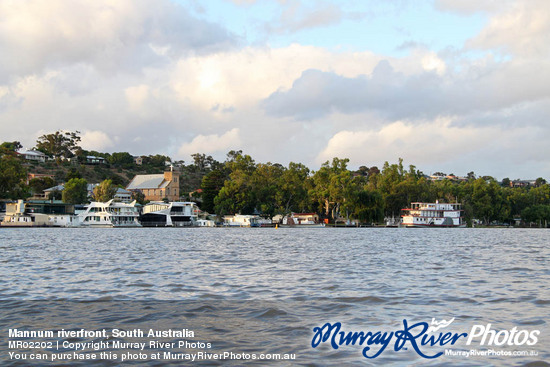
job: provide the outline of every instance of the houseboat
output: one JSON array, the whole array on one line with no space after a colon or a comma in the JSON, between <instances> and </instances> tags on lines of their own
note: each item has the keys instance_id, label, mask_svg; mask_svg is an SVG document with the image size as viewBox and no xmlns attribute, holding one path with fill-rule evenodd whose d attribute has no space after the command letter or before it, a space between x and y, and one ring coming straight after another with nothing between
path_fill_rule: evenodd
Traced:
<instances>
[{"instance_id":1,"label":"houseboat","mask_svg":"<svg viewBox=\"0 0 550 367\"><path fill-rule=\"evenodd\" d=\"M86 209L78 215L79 225L85 227L142 227L138 220L139 218L139 209L136 205L136 200L128 204L110 200L107 202L92 202L86 206Z\"/></svg>"},{"instance_id":2,"label":"houseboat","mask_svg":"<svg viewBox=\"0 0 550 367\"><path fill-rule=\"evenodd\" d=\"M47 226L56 227L74 227L79 225L78 218L75 214L75 205L71 204L68 204L58 200L30 200L25 203L25 212L33 216L37 216L46 215L48 221Z\"/></svg>"},{"instance_id":3,"label":"houseboat","mask_svg":"<svg viewBox=\"0 0 550 367\"><path fill-rule=\"evenodd\" d=\"M325 227L325 224L319 220L319 215L315 213L291 213L291 215L286 216L282 219L281 226L296 227Z\"/></svg>"},{"instance_id":4,"label":"houseboat","mask_svg":"<svg viewBox=\"0 0 550 367\"><path fill-rule=\"evenodd\" d=\"M260 221L260 217L257 215L246 215L237 214L229 216L223 216L223 226L228 227L261 227Z\"/></svg>"},{"instance_id":5,"label":"houseboat","mask_svg":"<svg viewBox=\"0 0 550 367\"><path fill-rule=\"evenodd\" d=\"M195 226L198 219L199 209L195 202L169 202L155 201L144 205L140 219L141 225L145 227L172 227Z\"/></svg>"},{"instance_id":6,"label":"houseboat","mask_svg":"<svg viewBox=\"0 0 550 367\"><path fill-rule=\"evenodd\" d=\"M4 227L65 227L76 226L78 222L74 212L74 206L70 204L66 204L59 201L49 200L24 202L22 199L15 202L6 204L6 213L0 225Z\"/></svg>"},{"instance_id":7,"label":"houseboat","mask_svg":"<svg viewBox=\"0 0 550 367\"><path fill-rule=\"evenodd\" d=\"M0 224L0 226L5 227L43 227L48 226L48 216L44 214L30 214L25 211L26 206L24 200L19 200L14 203L7 203L5 216Z\"/></svg>"},{"instance_id":8,"label":"houseboat","mask_svg":"<svg viewBox=\"0 0 550 367\"><path fill-rule=\"evenodd\" d=\"M461 204L457 203L440 203L437 201L434 203L412 202L410 208L402 209L402 212L400 224L401 227L466 227L462 213Z\"/></svg>"}]
</instances>

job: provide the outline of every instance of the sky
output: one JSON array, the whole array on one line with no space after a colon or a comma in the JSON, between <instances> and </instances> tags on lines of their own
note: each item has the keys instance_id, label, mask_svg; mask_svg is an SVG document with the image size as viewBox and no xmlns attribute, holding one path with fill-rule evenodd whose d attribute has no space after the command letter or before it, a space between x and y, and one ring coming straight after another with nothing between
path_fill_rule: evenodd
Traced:
<instances>
[{"instance_id":1,"label":"sky","mask_svg":"<svg viewBox=\"0 0 550 367\"><path fill-rule=\"evenodd\" d=\"M395 164L400 158L427 174L441 172L463 176L472 171L479 176L488 175L497 178L550 179L550 3L546 0L384 0L206 0L202 1L184 0L0 0L0 141L20 141L27 150L34 147L39 136L60 130L80 131L82 148L104 152L129 152L134 155L165 154L176 160L192 161L191 154L202 153L223 161L230 150L241 150L259 162L281 163L300 162L314 170L334 157L350 159L349 168L381 166L387 161Z\"/></svg>"}]
</instances>

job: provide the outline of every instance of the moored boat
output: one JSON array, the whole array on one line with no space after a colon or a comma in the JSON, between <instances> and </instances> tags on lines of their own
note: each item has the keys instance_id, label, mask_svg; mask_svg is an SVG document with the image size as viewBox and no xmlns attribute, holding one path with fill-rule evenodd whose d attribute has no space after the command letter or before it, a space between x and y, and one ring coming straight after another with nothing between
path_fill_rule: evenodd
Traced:
<instances>
[{"instance_id":1,"label":"moored boat","mask_svg":"<svg viewBox=\"0 0 550 367\"><path fill-rule=\"evenodd\" d=\"M156 201L146 204L139 219L143 227L172 227L195 226L198 218L199 209L195 202L168 202Z\"/></svg>"},{"instance_id":2,"label":"moored boat","mask_svg":"<svg viewBox=\"0 0 550 367\"><path fill-rule=\"evenodd\" d=\"M138 220L139 216L139 211L135 201L129 204L118 202L111 200L107 202L92 202L86 206L86 210L78 215L79 221L79 225L85 227L142 227Z\"/></svg>"},{"instance_id":3,"label":"moored boat","mask_svg":"<svg viewBox=\"0 0 550 367\"><path fill-rule=\"evenodd\" d=\"M314 213L291 213L291 215L284 217L281 222L281 227L298 227L300 228L325 227L325 223L321 222L318 214Z\"/></svg>"},{"instance_id":4,"label":"moored boat","mask_svg":"<svg viewBox=\"0 0 550 367\"><path fill-rule=\"evenodd\" d=\"M410 208L402 209L402 212L400 224L401 227L466 227L462 213L461 204L457 203L440 203L437 200L436 203L412 202Z\"/></svg>"}]
</instances>

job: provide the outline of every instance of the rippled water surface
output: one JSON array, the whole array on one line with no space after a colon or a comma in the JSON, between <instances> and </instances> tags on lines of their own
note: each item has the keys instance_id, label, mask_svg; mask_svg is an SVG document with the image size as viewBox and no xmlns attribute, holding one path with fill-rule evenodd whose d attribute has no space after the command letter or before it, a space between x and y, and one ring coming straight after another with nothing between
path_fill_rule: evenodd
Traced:
<instances>
[{"instance_id":1,"label":"rippled water surface","mask_svg":"<svg viewBox=\"0 0 550 367\"><path fill-rule=\"evenodd\" d=\"M288 365L388 365L449 365L514 365L550 359L549 308L550 304L549 231L510 229L397 229L383 228L333 229L329 228L309 229L144 228L132 229L3 229L0 234L0 306L2 331L9 327L77 327L79 318L86 328L146 326L152 324L174 328L175 324L192 322L205 338L216 341L219 349L246 348L297 354L297 359ZM501 329L538 329L542 331L535 349L540 354L535 358L482 358L456 359L444 357L431 361L421 358L412 351L388 351L371 362L362 357L360 347L348 347L334 350L326 346L316 349L310 347L313 327L340 320L350 330L395 330L402 327L403 319L418 322L453 318L453 329L468 332L473 325L491 323Z\"/></svg>"}]
</instances>

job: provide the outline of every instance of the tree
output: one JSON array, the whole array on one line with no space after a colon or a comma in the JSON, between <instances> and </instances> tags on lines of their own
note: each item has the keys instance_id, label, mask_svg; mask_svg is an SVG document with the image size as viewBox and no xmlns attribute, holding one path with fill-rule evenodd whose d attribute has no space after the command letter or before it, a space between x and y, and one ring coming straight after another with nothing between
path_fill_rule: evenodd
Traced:
<instances>
[{"instance_id":1,"label":"tree","mask_svg":"<svg viewBox=\"0 0 550 367\"><path fill-rule=\"evenodd\" d=\"M277 200L277 193L279 192L281 185L281 179L285 171L285 167L279 164L272 164L269 162L265 164L258 164L251 177L251 188L254 193L253 197L255 200L255 209L271 217L278 211L279 207Z\"/></svg>"},{"instance_id":2,"label":"tree","mask_svg":"<svg viewBox=\"0 0 550 367\"><path fill-rule=\"evenodd\" d=\"M114 166L119 167L130 168L134 166L134 159L132 155L130 153L126 152L116 152L111 154L108 158L108 162Z\"/></svg>"},{"instance_id":3,"label":"tree","mask_svg":"<svg viewBox=\"0 0 550 367\"><path fill-rule=\"evenodd\" d=\"M145 196L142 191L138 190L134 191L132 191L131 198L141 205L145 205L148 201L146 200Z\"/></svg>"},{"instance_id":4,"label":"tree","mask_svg":"<svg viewBox=\"0 0 550 367\"><path fill-rule=\"evenodd\" d=\"M550 205L544 205L540 204L538 205L534 205L527 208L523 210L521 214L522 218L525 222L530 224L533 223L537 223L541 227L547 227L548 223L550 220Z\"/></svg>"},{"instance_id":5,"label":"tree","mask_svg":"<svg viewBox=\"0 0 550 367\"><path fill-rule=\"evenodd\" d=\"M364 190L359 190L354 193L353 198L352 213L353 217L364 223L374 223L381 222L384 218L384 203L383 196L377 191Z\"/></svg>"},{"instance_id":6,"label":"tree","mask_svg":"<svg viewBox=\"0 0 550 367\"><path fill-rule=\"evenodd\" d=\"M196 172L201 172L205 173L215 169L222 169L222 164L214 159L211 155L206 156L205 154L196 153L191 155L193 159L193 164L191 165L191 169Z\"/></svg>"},{"instance_id":7,"label":"tree","mask_svg":"<svg viewBox=\"0 0 550 367\"><path fill-rule=\"evenodd\" d=\"M62 131L57 131L54 133L40 136L37 141L36 148L46 154L51 155L57 158L62 158L60 157L68 158L73 157L80 148L78 144L81 140L79 131L74 132Z\"/></svg>"},{"instance_id":8,"label":"tree","mask_svg":"<svg viewBox=\"0 0 550 367\"><path fill-rule=\"evenodd\" d=\"M152 169L156 169L156 170L165 168L167 163L171 162L171 158L167 156L157 154L153 156L154 155L144 156L143 159L143 166L147 166Z\"/></svg>"},{"instance_id":9,"label":"tree","mask_svg":"<svg viewBox=\"0 0 550 367\"><path fill-rule=\"evenodd\" d=\"M58 189L53 189L48 195L48 200L62 200L62 191L61 191Z\"/></svg>"},{"instance_id":10,"label":"tree","mask_svg":"<svg viewBox=\"0 0 550 367\"><path fill-rule=\"evenodd\" d=\"M38 178L34 178L29 181L29 186L32 192L32 193L36 194L42 192L46 189L56 186L56 182L50 177L36 177Z\"/></svg>"},{"instance_id":11,"label":"tree","mask_svg":"<svg viewBox=\"0 0 550 367\"><path fill-rule=\"evenodd\" d=\"M82 176L78 170L74 168L71 168L67 173L65 179L65 181L68 181L72 179L73 178L82 178Z\"/></svg>"},{"instance_id":12,"label":"tree","mask_svg":"<svg viewBox=\"0 0 550 367\"><path fill-rule=\"evenodd\" d=\"M0 198L21 199L26 194L27 188L24 182L26 178L27 174L19 159L11 155L7 154L0 158Z\"/></svg>"},{"instance_id":13,"label":"tree","mask_svg":"<svg viewBox=\"0 0 550 367\"><path fill-rule=\"evenodd\" d=\"M380 174L377 180L377 188L382 194L386 203L385 214L389 216L394 216L398 214L400 210L408 205L407 198L403 193L407 190L398 189L398 185L406 179L406 173L403 164L403 159L399 158L398 164L390 164L386 161Z\"/></svg>"},{"instance_id":14,"label":"tree","mask_svg":"<svg viewBox=\"0 0 550 367\"><path fill-rule=\"evenodd\" d=\"M310 171L305 165L298 163L290 162L288 167L282 174L276 195L276 200L279 214L287 214L291 212L306 212L310 210L311 205L311 201L308 193L311 188Z\"/></svg>"},{"instance_id":15,"label":"tree","mask_svg":"<svg viewBox=\"0 0 550 367\"><path fill-rule=\"evenodd\" d=\"M87 181L81 178L73 178L66 183L64 189L62 193L62 198L63 202L71 204L82 204L88 201Z\"/></svg>"},{"instance_id":16,"label":"tree","mask_svg":"<svg viewBox=\"0 0 550 367\"><path fill-rule=\"evenodd\" d=\"M113 185L111 180L108 179L103 181L97 186L93 190L93 200L100 202L106 202L114 198L117 192L117 187Z\"/></svg>"},{"instance_id":17,"label":"tree","mask_svg":"<svg viewBox=\"0 0 550 367\"><path fill-rule=\"evenodd\" d=\"M225 163L225 169L229 172L229 177L225 182L223 186L214 200L216 213L220 215L226 213L237 214L235 213L248 214L253 214L256 204L255 193L252 189L252 175L256 168L254 160L248 155L243 155L241 151L229 151L228 158Z\"/></svg>"},{"instance_id":18,"label":"tree","mask_svg":"<svg viewBox=\"0 0 550 367\"><path fill-rule=\"evenodd\" d=\"M546 184L547 182L544 178L540 177L536 179L535 183L535 187L539 187Z\"/></svg>"},{"instance_id":19,"label":"tree","mask_svg":"<svg viewBox=\"0 0 550 367\"><path fill-rule=\"evenodd\" d=\"M18 141L14 141L12 142L5 142L0 145L0 154L12 154L20 150L22 147L21 143Z\"/></svg>"},{"instance_id":20,"label":"tree","mask_svg":"<svg viewBox=\"0 0 550 367\"><path fill-rule=\"evenodd\" d=\"M509 178L503 178L502 183L501 181L501 186L506 187L510 187L511 182Z\"/></svg>"},{"instance_id":21,"label":"tree","mask_svg":"<svg viewBox=\"0 0 550 367\"><path fill-rule=\"evenodd\" d=\"M348 199L351 188L353 176L351 172L347 168L348 159L341 159L334 157L331 163L327 160L319 170L314 173L312 179L313 183L313 187L310 191L311 198L319 204L319 209L323 210L327 219L330 215L334 220L339 217L341 209L345 209L346 200Z\"/></svg>"},{"instance_id":22,"label":"tree","mask_svg":"<svg viewBox=\"0 0 550 367\"><path fill-rule=\"evenodd\" d=\"M211 171L203 177L201 184L202 194L202 200L201 209L207 212L211 213L215 213L215 198L224 185L225 181L227 177L223 171L217 169Z\"/></svg>"}]
</instances>

